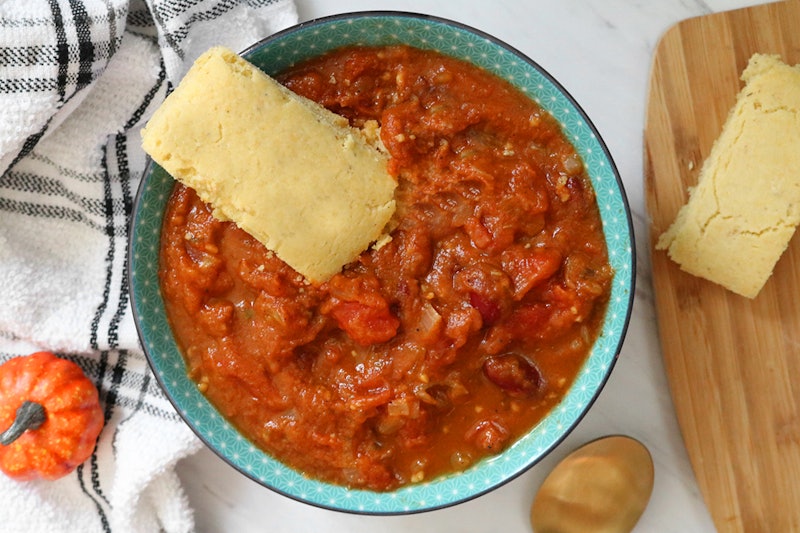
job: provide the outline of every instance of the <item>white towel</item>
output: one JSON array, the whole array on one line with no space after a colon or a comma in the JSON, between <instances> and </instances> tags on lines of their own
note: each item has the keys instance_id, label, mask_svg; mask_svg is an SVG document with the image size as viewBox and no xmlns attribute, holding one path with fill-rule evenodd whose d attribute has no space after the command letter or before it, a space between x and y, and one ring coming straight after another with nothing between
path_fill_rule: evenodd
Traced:
<instances>
[{"instance_id":1,"label":"white towel","mask_svg":"<svg viewBox=\"0 0 800 533\"><path fill-rule=\"evenodd\" d=\"M238 50L297 21L295 5L287 0L29 0L0 2L0 360L45 349L78 363L98 386L107 421L94 454L72 474L57 481L16 482L0 474L0 530L7 532L190 532L194 527L191 509L173 467L176 462L199 448L199 441L181 420L155 381L141 351L133 323L125 273L129 215L145 161L139 139L139 129L196 58L211 45L220 44Z\"/></svg>"}]
</instances>

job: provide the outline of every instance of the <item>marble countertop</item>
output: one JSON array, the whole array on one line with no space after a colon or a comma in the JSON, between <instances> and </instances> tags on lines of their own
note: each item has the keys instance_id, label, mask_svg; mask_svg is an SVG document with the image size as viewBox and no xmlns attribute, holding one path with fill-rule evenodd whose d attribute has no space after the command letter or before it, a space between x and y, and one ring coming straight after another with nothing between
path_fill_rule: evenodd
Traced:
<instances>
[{"instance_id":1,"label":"marble countertop","mask_svg":"<svg viewBox=\"0 0 800 533\"><path fill-rule=\"evenodd\" d=\"M434 532L529 532L529 506L540 484L559 459L583 443L607 434L628 434L647 444L655 461L655 485L652 498L635 532L696 532L715 531L701 497L680 434L666 380L657 336L647 236L647 215L644 204L642 136L648 79L653 52L661 35L672 25L686 18L757 4L743 0L662 0L654 3L638 0L462 0L454 3L437 0L407 0L386 3L378 0L296 0L301 21L348 11L397 9L440 16L484 30L525 53L556 78L579 102L603 136L617 165L632 208L637 250L637 285L633 315L621 355L611 377L591 411L560 446L527 473L495 491L470 502L442 510L408 516L370 517L323 510L285 498L244 477L206 449L178 464L178 471L195 511L197 532L345 532L349 533Z\"/></svg>"}]
</instances>

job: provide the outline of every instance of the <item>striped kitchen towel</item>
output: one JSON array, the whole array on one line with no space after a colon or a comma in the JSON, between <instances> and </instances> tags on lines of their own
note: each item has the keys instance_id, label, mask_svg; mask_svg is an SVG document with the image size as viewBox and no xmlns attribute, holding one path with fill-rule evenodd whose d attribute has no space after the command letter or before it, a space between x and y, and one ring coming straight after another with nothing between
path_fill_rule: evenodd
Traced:
<instances>
[{"instance_id":1,"label":"striped kitchen towel","mask_svg":"<svg viewBox=\"0 0 800 533\"><path fill-rule=\"evenodd\" d=\"M128 225L132 202L146 160L140 146L139 129L196 58L212 44L240 49L297 21L296 7L288 0L0 0L0 361L39 350L49 350L78 363L99 387L106 423L93 456L72 474L55 482L16 482L0 474L0 530L12 532L190 532L194 527L191 510L174 469L176 462L199 448L199 440L184 425L156 383L142 354L132 318L125 272Z\"/></svg>"}]
</instances>

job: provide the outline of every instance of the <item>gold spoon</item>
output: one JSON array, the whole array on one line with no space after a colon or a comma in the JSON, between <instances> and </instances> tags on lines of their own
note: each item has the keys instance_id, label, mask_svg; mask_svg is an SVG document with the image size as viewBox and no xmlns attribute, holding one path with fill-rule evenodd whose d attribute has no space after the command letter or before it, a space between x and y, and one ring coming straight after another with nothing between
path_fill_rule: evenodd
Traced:
<instances>
[{"instance_id":1,"label":"gold spoon","mask_svg":"<svg viewBox=\"0 0 800 533\"><path fill-rule=\"evenodd\" d=\"M645 446L633 438L622 436L609 436L590 442L574 451L561 461L545 479L534 499L531 509L531 523L535 533L629 533L640 518L651 496L654 480L654 468L651 455Z\"/></svg>"}]
</instances>

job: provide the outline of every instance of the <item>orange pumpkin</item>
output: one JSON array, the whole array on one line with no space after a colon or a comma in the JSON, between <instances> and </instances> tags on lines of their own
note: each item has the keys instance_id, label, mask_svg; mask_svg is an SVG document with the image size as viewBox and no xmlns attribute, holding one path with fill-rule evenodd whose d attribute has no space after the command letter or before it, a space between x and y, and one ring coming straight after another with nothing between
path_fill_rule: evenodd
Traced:
<instances>
[{"instance_id":1,"label":"orange pumpkin","mask_svg":"<svg viewBox=\"0 0 800 533\"><path fill-rule=\"evenodd\" d=\"M0 365L0 454L0 470L15 479L26 480L39 478L53 480L68 474L91 455L104 422L97 389L78 365L48 352L38 352L31 355L13 358Z\"/></svg>"}]
</instances>

